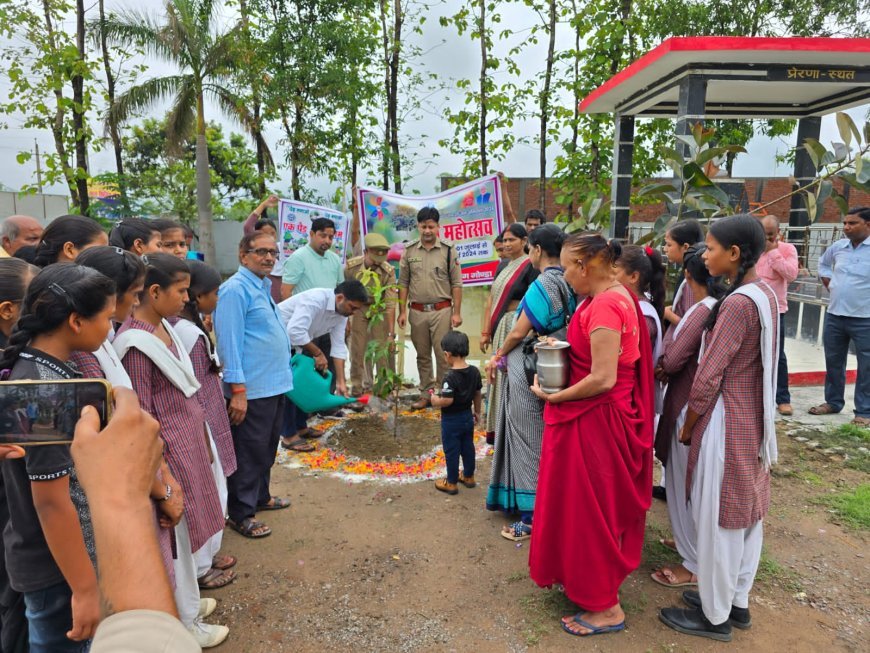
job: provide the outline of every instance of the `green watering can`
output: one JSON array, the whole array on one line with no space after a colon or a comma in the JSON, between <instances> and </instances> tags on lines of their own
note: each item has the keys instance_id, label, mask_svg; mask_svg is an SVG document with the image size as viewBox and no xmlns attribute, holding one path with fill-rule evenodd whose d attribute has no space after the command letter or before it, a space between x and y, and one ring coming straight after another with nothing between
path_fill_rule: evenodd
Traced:
<instances>
[{"instance_id":1,"label":"green watering can","mask_svg":"<svg viewBox=\"0 0 870 653\"><path fill-rule=\"evenodd\" d=\"M308 413L314 413L332 409L355 402L367 404L369 399L368 395L358 398L348 398L330 393L330 387L333 374L327 370L322 374L315 369L314 359L304 354L295 354L291 360L291 367L293 375L293 389L285 394L301 411Z\"/></svg>"}]
</instances>

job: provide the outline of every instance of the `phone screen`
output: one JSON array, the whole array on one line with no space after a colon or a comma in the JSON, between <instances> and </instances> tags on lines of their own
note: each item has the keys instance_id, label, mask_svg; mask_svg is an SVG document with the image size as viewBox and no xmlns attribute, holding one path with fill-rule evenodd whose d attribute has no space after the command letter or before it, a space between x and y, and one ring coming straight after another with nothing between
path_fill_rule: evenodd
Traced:
<instances>
[{"instance_id":1,"label":"phone screen","mask_svg":"<svg viewBox=\"0 0 870 653\"><path fill-rule=\"evenodd\" d=\"M95 407L100 416L101 428L107 423L111 409L110 387L107 382L100 380L83 380L76 379L53 381L16 381L0 382L0 444L14 444L29 446L68 443L72 441L76 424L84 407L88 405Z\"/></svg>"}]
</instances>

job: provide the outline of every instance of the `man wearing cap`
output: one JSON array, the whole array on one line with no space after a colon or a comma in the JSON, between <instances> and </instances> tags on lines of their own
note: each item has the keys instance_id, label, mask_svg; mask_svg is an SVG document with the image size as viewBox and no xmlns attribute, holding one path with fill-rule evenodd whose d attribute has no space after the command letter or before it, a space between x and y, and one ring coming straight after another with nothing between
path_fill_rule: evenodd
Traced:
<instances>
[{"instance_id":1,"label":"man wearing cap","mask_svg":"<svg viewBox=\"0 0 870 653\"><path fill-rule=\"evenodd\" d=\"M364 309L356 313L350 318L351 393L357 396L372 389L374 368L373 362L364 360L368 341L393 341L395 337L395 323L396 277L393 267L386 261L390 245L384 236L372 232L364 237L365 250L363 255L348 259L345 270L345 279L358 279L369 289L374 281L363 272L368 271L376 274L382 288L388 286L385 319L376 324L371 324ZM379 369L394 369L394 361L392 351L387 358L377 361Z\"/></svg>"},{"instance_id":2,"label":"man wearing cap","mask_svg":"<svg viewBox=\"0 0 870 653\"><path fill-rule=\"evenodd\" d=\"M418 231L420 238L407 244L401 259L398 284L399 288L399 306L398 325L402 330L410 320L412 342L416 351L418 372L420 377L421 399L412 406L417 410L429 405L428 390L442 383L446 370L446 365L440 341L446 333L462 324L461 312L462 284L461 272L456 251L453 246L439 239L438 235L440 215L435 207L424 207L417 214ZM432 355L434 350L437 374L433 379Z\"/></svg>"}]
</instances>

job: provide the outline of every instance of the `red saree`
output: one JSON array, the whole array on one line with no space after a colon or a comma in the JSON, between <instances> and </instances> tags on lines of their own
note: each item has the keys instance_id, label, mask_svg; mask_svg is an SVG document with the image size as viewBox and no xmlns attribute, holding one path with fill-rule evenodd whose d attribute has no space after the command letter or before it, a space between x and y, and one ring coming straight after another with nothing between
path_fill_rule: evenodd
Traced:
<instances>
[{"instance_id":1,"label":"red saree","mask_svg":"<svg viewBox=\"0 0 870 653\"><path fill-rule=\"evenodd\" d=\"M569 386L588 375L591 368L591 346L588 333L601 326L622 330L622 343L616 384L610 391L587 399L547 405L529 561L531 578L540 586L563 585L567 596L587 611L603 611L618 603L618 589L624 580L640 564L646 514L651 502L653 425L654 421L651 348L643 315L636 299L633 308L619 292L606 292L583 304L569 324Z\"/></svg>"}]
</instances>

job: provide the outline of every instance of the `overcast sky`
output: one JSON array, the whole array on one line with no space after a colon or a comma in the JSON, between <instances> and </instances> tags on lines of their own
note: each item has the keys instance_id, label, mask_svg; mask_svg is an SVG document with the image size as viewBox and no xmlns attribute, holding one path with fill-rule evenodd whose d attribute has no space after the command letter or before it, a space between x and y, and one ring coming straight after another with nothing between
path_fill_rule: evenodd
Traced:
<instances>
[{"instance_id":1,"label":"overcast sky","mask_svg":"<svg viewBox=\"0 0 870 653\"><path fill-rule=\"evenodd\" d=\"M479 69L479 45L466 35L460 39L452 28L441 28L437 17L454 13L461 4L460 0L446 0L441 3L433 2L428 12L424 36L416 37L425 54L422 61L424 70L437 75L445 88L429 97L425 111L418 120L407 122L402 129L403 136L420 144L420 149L439 153L438 157L422 157L407 171L413 176L406 186L409 192L432 193L438 188L438 174L460 172L461 161L439 147L438 140L449 136L451 127L442 116L447 103L461 101L461 93L456 91L454 81L458 78L475 78ZM53 151L51 133L21 128L21 117L9 116L4 118L10 128L0 133L0 183L14 189L36 180L34 161L19 165L15 160L15 154L23 149L32 149L36 138L42 151ZM791 173L787 166L775 166L775 155L785 153L794 146L793 139L777 140L756 137L748 146L749 154L738 157L735 166L735 176L782 176ZM529 145L518 145L502 162L493 162L493 166L504 171L507 176L536 177L539 171L537 148L531 141L538 130L537 121L532 119L516 125L517 135L528 137ZM496 44L496 56L500 56L506 48L525 37L536 15L520 3L513 3L503 13L502 27L509 24L516 33L515 42ZM525 49L517 60L530 79L543 67L546 44L540 43ZM134 6L156 14L163 11L163 0L105 0L108 11ZM115 170L109 142L103 151L91 155L90 162L92 174ZM283 148L277 145L282 133L273 126L267 128L266 137L278 162L284 158ZM826 144L838 137L833 115L823 118L822 142ZM207 117L225 124L225 130L242 131L238 126L228 121L213 107L206 106ZM566 25L557 32L557 49L570 47L572 37ZM162 75L172 71L160 61L147 60L150 69L145 75ZM336 187L323 180L315 180L312 184L322 196L331 195ZM281 169L276 189L285 190L289 187L289 171ZM868 105L850 111L856 121L862 121L868 113ZM5 97L10 89L7 80L0 73L0 93ZM559 152L558 145L548 149L549 165ZM153 116L163 116L167 107L154 107ZM63 185L45 190L66 194ZM561 97L558 102L570 104L568 97ZM67 29L74 30L74 21L66 24ZM95 2L91 13L96 16Z\"/></svg>"}]
</instances>

